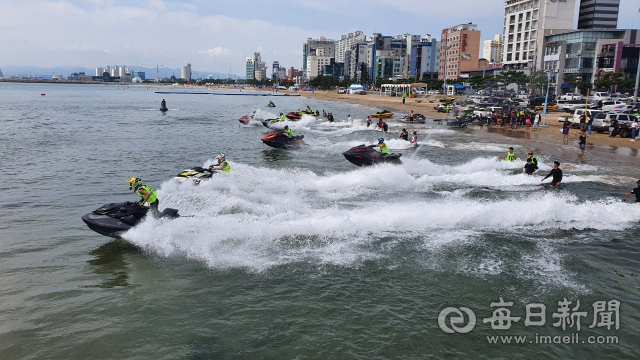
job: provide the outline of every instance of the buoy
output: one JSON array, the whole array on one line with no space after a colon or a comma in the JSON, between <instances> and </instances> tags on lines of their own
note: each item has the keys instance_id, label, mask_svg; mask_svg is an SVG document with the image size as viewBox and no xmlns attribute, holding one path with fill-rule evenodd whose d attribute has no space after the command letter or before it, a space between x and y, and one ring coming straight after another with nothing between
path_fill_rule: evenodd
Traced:
<instances>
[{"instance_id":1,"label":"buoy","mask_svg":"<svg viewBox=\"0 0 640 360\"><path fill-rule=\"evenodd\" d=\"M41 96L45 96L45 93L42 93Z\"/></svg>"}]
</instances>

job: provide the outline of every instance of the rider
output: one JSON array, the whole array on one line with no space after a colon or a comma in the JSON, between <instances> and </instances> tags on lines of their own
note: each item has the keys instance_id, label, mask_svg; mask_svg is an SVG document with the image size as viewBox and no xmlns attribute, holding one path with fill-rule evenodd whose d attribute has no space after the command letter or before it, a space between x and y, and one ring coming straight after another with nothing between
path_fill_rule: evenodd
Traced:
<instances>
[{"instance_id":1,"label":"rider","mask_svg":"<svg viewBox=\"0 0 640 360\"><path fill-rule=\"evenodd\" d=\"M408 135L409 135L406 129L403 128L401 133L399 137L401 139L408 141Z\"/></svg>"},{"instance_id":2,"label":"rider","mask_svg":"<svg viewBox=\"0 0 640 360\"><path fill-rule=\"evenodd\" d=\"M164 109L166 106L166 102L164 98L161 103L161 105Z\"/></svg>"},{"instance_id":3,"label":"rider","mask_svg":"<svg viewBox=\"0 0 640 360\"><path fill-rule=\"evenodd\" d=\"M294 134L291 128L288 127L288 125L285 125L284 130L285 135L287 135L289 137L294 137Z\"/></svg>"},{"instance_id":4,"label":"rider","mask_svg":"<svg viewBox=\"0 0 640 360\"><path fill-rule=\"evenodd\" d=\"M143 184L141 179L134 176L126 181L130 184L128 189L132 190L142 197L139 204L141 206L143 206L145 202L149 202L149 209L155 213L159 213L158 209L159 201L157 195L155 191L149 187Z\"/></svg>"},{"instance_id":5,"label":"rider","mask_svg":"<svg viewBox=\"0 0 640 360\"><path fill-rule=\"evenodd\" d=\"M516 157L514 153L513 147L509 147L509 149L508 153L504 156L503 160L509 161L511 162L515 161Z\"/></svg>"},{"instance_id":6,"label":"rider","mask_svg":"<svg viewBox=\"0 0 640 360\"><path fill-rule=\"evenodd\" d=\"M274 103L270 100L269 99L268 105L269 107L273 107L274 105Z\"/></svg>"},{"instance_id":7,"label":"rider","mask_svg":"<svg viewBox=\"0 0 640 360\"><path fill-rule=\"evenodd\" d=\"M389 151L388 147L384 141L384 138L379 138L378 141L378 145L375 146L378 147L379 147L382 154L385 155L389 153Z\"/></svg>"},{"instance_id":8,"label":"rider","mask_svg":"<svg viewBox=\"0 0 640 360\"><path fill-rule=\"evenodd\" d=\"M306 112L309 113L313 113L313 112L309 105L307 105Z\"/></svg>"},{"instance_id":9,"label":"rider","mask_svg":"<svg viewBox=\"0 0 640 360\"><path fill-rule=\"evenodd\" d=\"M228 162L227 162L224 154L220 153L215 159L218 160L217 165L219 166L215 166L211 165L210 168L211 169L221 170L224 173L230 173L230 166Z\"/></svg>"},{"instance_id":10,"label":"rider","mask_svg":"<svg viewBox=\"0 0 640 360\"><path fill-rule=\"evenodd\" d=\"M281 121L285 121L286 119L285 115L282 113L280 113L280 115L278 119Z\"/></svg>"}]
</instances>

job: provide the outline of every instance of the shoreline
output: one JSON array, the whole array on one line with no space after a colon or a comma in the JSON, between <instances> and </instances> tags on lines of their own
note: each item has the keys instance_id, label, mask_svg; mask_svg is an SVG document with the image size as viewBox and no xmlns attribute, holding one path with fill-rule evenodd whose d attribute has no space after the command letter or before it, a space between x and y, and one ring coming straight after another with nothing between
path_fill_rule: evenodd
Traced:
<instances>
[{"instance_id":1,"label":"shoreline","mask_svg":"<svg viewBox=\"0 0 640 360\"><path fill-rule=\"evenodd\" d=\"M433 109L439 102L443 95L428 95L424 98L406 98L406 105L402 105L402 98L382 96L372 93L365 95L338 94L334 92L324 91L316 91L312 93L301 92L302 96L319 100L348 102L348 103L378 107L408 114L412 111L437 119L443 119L445 114L439 113ZM476 127L486 128L488 132L499 133L503 136L528 139L532 137L541 142L551 145L564 145L577 143L579 135L579 129L570 129L569 134L569 141L563 142L560 131L562 122L557 121L559 117L571 116L565 112L552 112L547 115L547 127L540 127L536 132L530 127L520 127L514 130L506 127L479 125L473 125L468 128L472 130ZM640 140L633 142L628 138L610 138L607 132L600 134L592 130L592 136L587 135L587 147L594 145L626 148L636 150L640 149ZM638 156L636 151L634 156Z\"/></svg>"}]
</instances>

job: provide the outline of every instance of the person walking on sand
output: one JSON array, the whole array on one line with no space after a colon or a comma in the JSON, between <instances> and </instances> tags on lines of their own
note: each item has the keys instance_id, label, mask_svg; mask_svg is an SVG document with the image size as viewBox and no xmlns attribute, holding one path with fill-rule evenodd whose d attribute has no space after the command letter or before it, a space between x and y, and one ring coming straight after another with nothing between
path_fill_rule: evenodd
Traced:
<instances>
[{"instance_id":1,"label":"person walking on sand","mask_svg":"<svg viewBox=\"0 0 640 360\"><path fill-rule=\"evenodd\" d=\"M402 101L403 106L405 105L406 97L407 96L406 93L407 92L403 92L403 96Z\"/></svg>"},{"instance_id":2,"label":"person walking on sand","mask_svg":"<svg viewBox=\"0 0 640 360\"><path fill-rule=\"evenodd\" d=\"M584 154L586 145L586 135L585 130L581 130L579 138L579 145L581 152L581 154Z\"/></svg>"},{"instance_id":3,"label":"person walking on sand","mask_svg":"<svg viewBox=\"0 0 640 360\"><path fill-rule=\"evenodd\" d=\"M538 128L540 117L538 113L536 111L533 123L533 130L536 131L538 130Z\"/></svg>"},{"instance_id":4,"label":"person walking on sand","mask_svg":"<svg viewBox=\"0 0 640 360\"><path fill-rule=\"evenodd\" d=\"M590 114L587 121L586 125L587 125L588 134L591 136L592 134L592 125L594 117L593 114Z\"/></svg>"},{"instance_id":5,"label":"person walking on sand","mask_svg":"<svg viewBox=\"0 0 640 360\"><path fill-rule=\"evenodd\" d=\"M636 136L637 138L639 126L637 118L635 119L634 119L631 125L631 140L629 141L635 142Z\"/></svg>"}]
</instances>

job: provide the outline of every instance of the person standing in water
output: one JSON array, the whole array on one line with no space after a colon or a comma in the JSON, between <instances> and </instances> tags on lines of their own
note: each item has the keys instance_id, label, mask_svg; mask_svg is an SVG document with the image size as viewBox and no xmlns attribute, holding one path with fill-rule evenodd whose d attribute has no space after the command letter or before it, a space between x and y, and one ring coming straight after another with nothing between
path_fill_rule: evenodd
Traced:
<instances>
[{"instance_id":1,"label":"person standing in water","mask_svg":"<svg viewBox=\"0 0 640 360\"><path fill-rule=\"evenodd\" d=\"M414 130L412 138L410 143L412 144L410 145L417 146L417 132L415 131Z\"/></svg>"},{"instance_id":2,"label":"person standing in water","mask_svg":"<svg viewBox=\"0 0 640 360\"><path fill-rule=\"evenodd\" d=\"M367 116L367 125L365 126L369 127L372 123L372 118L371 120L370 116Z\"/></svg>"},{"instance_id":3,"label":"person standing in water","mask_svg":"<svg viewBox=\"0 0 640 360\"><path fill-rule=\"evenodd\" d=\"M406 129L403 128L399 137L401 139L408 141L408 135L409 135Z\"/></svg>"},{"instance_id":4,"label":"person standing in water","mask_svg":"<svg viewBox=\"0 0 640 360\"><path fill-rule=\"evenodd\" d=\"M586 134L584 130L585 129L581 130L579 138L579 147L581 151L581 154L584 154L586 145Z\"/></svg>"},{"instance_id":5,"label":"person standing in water","mask_svg":"<svg viewBox=\"0 0 640 360\"><path fill-rule=\"evenodd\" d=\"M413 124L415 116L414 112L412 109L411 112L409 116L409 120L411 124Z\"/></svg>"},{"instance_id":6,"label":"person standing in water","mask_svg":"<svg viewBox=\"0 0 640 360\"><path fill-rule=\"evenodd\" d=\"M509 147L509 149L508 153L504 156L503 160L512 162L515 161L516 157L513 147Z\"/></svg>"},{"instance_id":7,"label":"person standing in water","mask_svg":"<svg viewBox=\"0 0 640 360\"><path fill-rule=\"evenodd\" d=\"M553 168L548 175L544 177L541 181L542 182L549 177L552 176L552 181L550 185L551 187L555 186L559 186L562 180L563 175L562 174L562 170L559 168L560 164L558 161L554 161L553 166Z\"/></svg>"},{"instance_id":8,"label":"person standing in water","mask_svg":"<svg viewBox=\"0 0 640 360\"><path fill-rule=\"evenodd\" d=\"M640 203L640 180L638 180L637 183L637 187L631 190L625 197L622 201L626 201L633 193L636 197L636 203Z\"/></svg>"}]
</instances>

